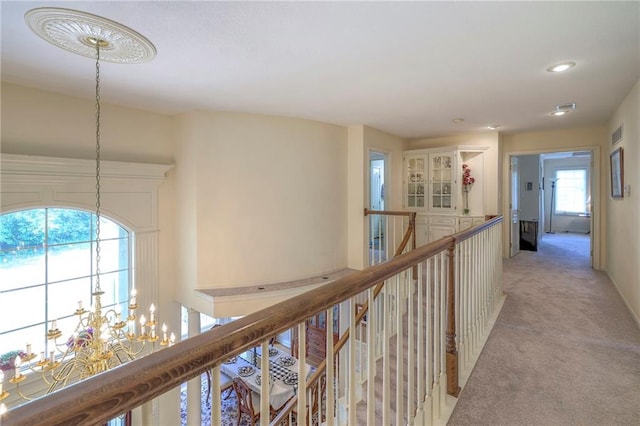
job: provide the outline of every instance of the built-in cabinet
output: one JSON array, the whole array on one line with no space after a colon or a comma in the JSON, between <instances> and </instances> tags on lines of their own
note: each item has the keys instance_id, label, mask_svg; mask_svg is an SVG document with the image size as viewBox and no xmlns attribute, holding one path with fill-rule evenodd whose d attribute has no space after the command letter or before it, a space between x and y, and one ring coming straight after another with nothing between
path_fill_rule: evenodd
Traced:
<instances>
[{"instance_id":1,"label":"built-in cabinet","mask_svg":"<svg viewBox=\"0 0 640 426\"><path fill-rule=\"evenodd\" d=\"M421 245L474 226L484 221L483 191L484 175L484 163L483 158L485 147L448 147L405 151L404 156L405 175L403 179L404 197L404 208L417 212L416 225L417 244ZM465 187L463 185L463 165L469 170L476 182Z\"/></svg>"},{"instance_id":2,"label":"built-in cabinet","mask_svg":"<svg viewBox=\"0 0 640 426\"><path fill-rule=\"evenodd\" d=\"M305 340L306 344L306 361L314 366L318 366L326 357L326 346L327 330L329 327L332 331L334 345L339 340L339 309L337 304L333 310L333 324L327 324L325 311L318 313L306 321L306 336ZM296 326L292 330L292 341L291 350L292 356L298 357L298 330Z\"/></svg>"}]
</instances>

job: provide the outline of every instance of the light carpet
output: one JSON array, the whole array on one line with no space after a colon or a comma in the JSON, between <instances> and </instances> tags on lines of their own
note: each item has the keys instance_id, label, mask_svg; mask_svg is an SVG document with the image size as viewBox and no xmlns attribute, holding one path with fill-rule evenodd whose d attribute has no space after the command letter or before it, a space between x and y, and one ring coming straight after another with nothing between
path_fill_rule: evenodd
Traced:
<instances>
[{"instance_id":1,"label":"light carpet","mask_svg":"<svg viewBox=\"0 0 640 426\"><path fill-rule=\"evenodd\" d=\"M504 290L507 296L504 307L450 418L449 425L545 425L640 425L640 331L616 289L605 273L591 269L589 262L589 237L577 234L545 234L537 252L524 251L504 262Z\"/></svg>"}]
</instances>

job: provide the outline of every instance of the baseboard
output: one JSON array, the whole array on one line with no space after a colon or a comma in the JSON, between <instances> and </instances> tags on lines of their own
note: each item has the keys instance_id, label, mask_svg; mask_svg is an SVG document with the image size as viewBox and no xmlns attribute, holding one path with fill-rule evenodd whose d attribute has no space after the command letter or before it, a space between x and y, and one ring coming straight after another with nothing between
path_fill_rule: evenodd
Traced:
<instances>
[{"instance_id":1,"label":"baseboard","mask_svg":"<svg viewBox=\"0 0 640 426\"><path fill-rule=\"evenodd\" d=\"M461 388L461 393L464 391L465 385L473 371L476 365L478 359L481 353L503 307L506 300L506 294L503 294L502 298L498 302L498 304L493 314L489 320L488 324L482 337L482 341L477 350L472 354L471 361L472 368L466 372L460 372L459 381L459 385ZM458 398L461 396L459 394Z\"/></svg>"},{"instance_id":2,"label":"baseboard","mask_svg":"<svg viewBox=\"0 0 640 426\"><path fill-rule=\"evenodd\" d=\"M640 327L640 317L635 313L620 287L617 283L611 276L609 273L609 271L605 271L609 279L614 285L618 293L621 297L628 311L631 315L635 322L638 327L639 329Z\"/></svg>"}]
</instances>

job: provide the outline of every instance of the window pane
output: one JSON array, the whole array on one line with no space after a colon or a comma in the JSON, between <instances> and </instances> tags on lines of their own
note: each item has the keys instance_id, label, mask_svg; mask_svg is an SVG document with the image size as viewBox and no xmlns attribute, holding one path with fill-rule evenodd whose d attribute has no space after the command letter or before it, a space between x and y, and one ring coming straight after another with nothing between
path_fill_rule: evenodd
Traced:
<instances>
[{"instance_id":1,"label":"window pane","mask_svg":"<svg viewBox=\"0 0 640 426\"><path fill-rule=\"evenodd\" d=\"M4 252L0 254L0 291L34 285L43 284L46 278L46 273L44 250L42 247L27 250L23 250L19 253L9 252Z\"/></svg>"},{"instance_id":2,"label":"window pane","mask_svg":"<svg viewBox=\"0 0 640 426\"><path fill-rule=\"evenodd\" d=\"M73 314L78 307L78 301L82 301L85 309L89 308L91 301L91 282L89 277L55 283L49 285L48 300L48 312L49 320L54 319L58 319Z\"/></svg>"},{"instance_id":3,"label":"window pane","mask_svg":"<svg viewBox=\"0 0 640 426\"><path fill-rule=\"evenodd\" d=\"M555 211L558 213L582 213L586 212L586 202L587 198L586 193L586 169L572 169L570 170L556 170L556 206Z\"/></svg>"},{"instance_id":4,"label":"window pane","mask_svg":"<svg viewBox=\"0 0 640 426\"><path fill-rule=\"evenodd\" d=\"M47 220L48 218L48 244L50 245L74 242L85 242L90 241L91 237L92 219L92 214L84 211L65 209L48 209Z\"/></svg>"},{"instance_id":5,"label":"window pane","mask_svg":"<svg viewBox=\"0 0 640 426\"><path fill-rule=\"evenodd\" d=\"M27 288L0 293L1 330L6 331L31 325L44 321L46 304L45 285L35 287Z\"/></svg>"},{"instance_id":6,"label":"window pane","mask_svg":"<svg viewBox=\"0 0 640 426\"><path fill-rule=\"evenodd\" d=\"M125 238L128 236L128 232L121 227L116 223L108 219L101 217L100 226L100 239L103 240L117 238ZM95 214L92 219L95 223Z\"/></svg>"},{"instance_id":7,"label":"window pane","mask_svg":"<svg viewBox=\"0 0 640 426\"><path fill-rule=\"evenodd\" d=\"M128 268L128 245L127 240L117 239L115 240L101 241L100 246L100 257L101 255L100 265L101 273L112 272Z\"/></svg>"},{"instance_id":8,"label":"window pane","mask_svg":"<svg viewBox=\"0 0 640 426\"><path fill-rule=\"evenodd\" d=\"M49 282L53 282L65 280L72 278L85 277L91 275L91 266L92 252L90 243L75 243L73 244L66 244L58 246L49 247L48 268L48 278Z\"/></svg>"},{"instance_id":9,"label":"window pane","mask_svg":"<svg viewBox=\"0 0 640 426\"><path fill-rule=\"evenodd\" d=\"M117 302L123 302L128 300L128 276L126 273L118 272L103 274L100 275L100 283L101 289L104 293L101 299L104 306L113 304Z\"/></svg>"},{"instance_id":10,"label":"window pane","mask_svg":"<svg viewBox=\"0 0 640 426\"><path fill-rule=\"evenodd\" d=\"M45 209L34 209L32 210L27 210L0 215L0 250L6 250L39 246L43 246L45 235Z\"/></svg>"},{"instance_id":11,"label":"window pane","mask_svg":"<svg viewBox=\"0 0 640 426\"><path fill-rule=\"evenodd\" d=\"M29 343L32 345L32 352L40 355L40 352L45 350L44 345L46 330L44 323L22 329L8 332L0 335L0 354L15 350L26 350L26 344Z\"/></svg>"},{"instance_id":12,"label":"window pane","mask_svg":"<svg viewBox=\"0 0 640 426\"><path fill-rule=\"evenodd\" d=\"M25 348L28 340L32 345L33 352L48 351L45 347L51 343L46 341L46 332L52 319L58 320L58 328L63 331L63 335L58 341L59 345L74 332L79 318L74 314L80 299L85 309L90 310L93 302L91 295L96 279L90 275L95 266L95 242L90 241L96 235L95 214L86 211L58 208L43 208L10 213L0 215L0 353L15 349ZM129 284L129 233L115 222L103 217L101 221L101 288L105 293L101 299L104 314L119 301L126 317Z\"/></svg>"}]
</instances>

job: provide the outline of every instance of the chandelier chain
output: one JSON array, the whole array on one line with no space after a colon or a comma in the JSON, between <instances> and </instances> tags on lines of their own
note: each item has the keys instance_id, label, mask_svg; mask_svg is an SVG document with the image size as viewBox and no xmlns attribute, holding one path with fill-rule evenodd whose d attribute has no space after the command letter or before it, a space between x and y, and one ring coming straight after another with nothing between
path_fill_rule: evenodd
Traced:
<instances>
[{"instance_id":1,"label":"chandelier chain","mask_svg":"<svg viewBox=\"0 0 640 426\"><path fill-rule=\"evenodd\" d=\"M101 292L100 279L100 249L100 217L101 200L100 185L100 156L101 152L100 137L100 118L101 114L100 103L100 43L96 42L96 85L95 89L96 109L96 262L96 273L95 271L96 281L95 292Z\"/></svg>"},{"instance_id":2,"label":"chandelier chain","mask_svg":"<svg viewBox=\"0 0 640 426\"><path fill-rule=\"evenodd\" d=\"M8 381L15 385L17 397L30 400L100 373L156 350L156 343L161 348L175 344L175 333L169 333L165 323L158 329L157 311L153 303L149 308L149 319L139 312L134 287L128 293L128 301L121 300L120 296L110 294L103 312L101 299L104 293L101 289L101 123L100 61L117 59L121 62L133 63L132 51L118 40L130 39L132 30L111 21L81 12L68 10L73 26L68 26L59 19L59 8L37 8L29 11L25 17L34 31L46 40L66 49L66 45L61 45L48 34L40 33L41 25L32 26L35 18L43 17L59 30L73 28L65 42L85 50L89 46L95 49L95 221L91 220L91 237L93 252L89 260L92 268L91 295L91 306L86 310L81 299L72 315L55 319L47 318L45 350L40 352L40 358L33 352L31 343L27 343L26 350L15 357L13 377ZM67 326L74 316L78 319L71 335L66 335L57 323L62 318ZM32 373L38 373L43 381L39 386L29 381L27 387L21 389L21 383ZM87 30L89 34L112 33L114 44L97 36L87 36ZM9 395L8 391L3 391L3 376L0 370L0 402ZM132 277L123 282L114 276L113 288L128 284ZM6 407L0 403L0 423ZM92 57L90 50L85 53L72 50L76 53ZM153 45L147 41L148 46L155 52ZM122 316L122 309L129 311Z\"/></svg>"}]
</instances>

